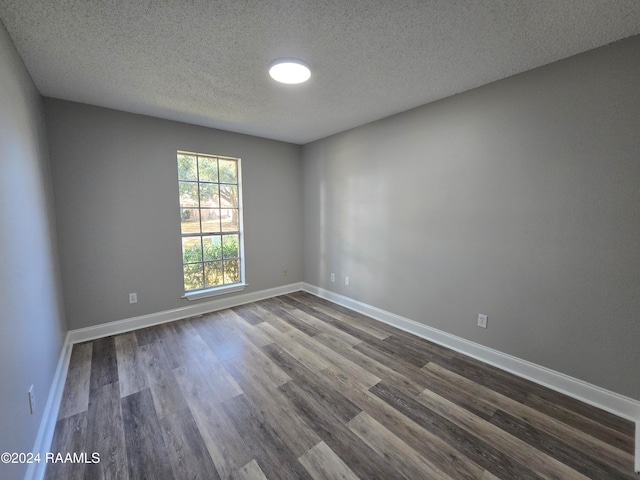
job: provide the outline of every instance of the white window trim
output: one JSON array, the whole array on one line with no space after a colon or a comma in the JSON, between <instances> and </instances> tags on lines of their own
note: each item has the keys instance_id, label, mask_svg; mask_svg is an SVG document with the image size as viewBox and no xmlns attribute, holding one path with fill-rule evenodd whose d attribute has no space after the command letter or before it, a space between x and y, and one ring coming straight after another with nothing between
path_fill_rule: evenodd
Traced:
<instances>
[{"instance_id":1,"label":"white window trim","mask_svg":"<svg viewBox=\"0 0 640 480\"><path fill-rule=\"evenodd\" d=\"M180 298L186 299L190 301L232 293L238 292L243 290L249 285L245 283L241 283L239 284L233 284L226 286L213 287L206 289L190 291Z\"/></svg>"},{"instance_id":2,"label":"white window trim","mask_svg":"<svg viewBox=\"0 0 640 480\"><path fill-rule=\"evenodd\" d=\"M213 297L243 291L248 285L246 282L246 266L244 246L244 215L242 173L242 161L240 157L229 157L222 155L205 154L183 150L177 150L177 153L183 153L189 155L195 155L210 156L220 158L232 159L237 161L237 174L239 197L239 231L240 235L239 240L239 250L241 283L213 287L185 292L180 298L192 301L204 298Z\"/></svg>"}]
</instances>

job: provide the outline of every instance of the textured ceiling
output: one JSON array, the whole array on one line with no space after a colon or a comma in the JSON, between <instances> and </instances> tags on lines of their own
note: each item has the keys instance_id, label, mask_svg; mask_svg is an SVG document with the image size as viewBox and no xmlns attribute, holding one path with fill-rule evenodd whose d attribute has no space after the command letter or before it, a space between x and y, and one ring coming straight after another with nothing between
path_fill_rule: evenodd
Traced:
<instances>
[{"instance_id":1,"label":"textured ceiling","mask_svg":"<svg viewBox=\"0 0 640 480\"><path fill-rule=\"evenodd\" d=\"M0 16L42 95L49 96L302 144L624 38L640 32L640 0L412 0L224 0L0 0ZM312 79L304 85L288 86L275 83L266 73L270 62L281 57L301 58L312 67Z\"/></svg>"}]
</instances>

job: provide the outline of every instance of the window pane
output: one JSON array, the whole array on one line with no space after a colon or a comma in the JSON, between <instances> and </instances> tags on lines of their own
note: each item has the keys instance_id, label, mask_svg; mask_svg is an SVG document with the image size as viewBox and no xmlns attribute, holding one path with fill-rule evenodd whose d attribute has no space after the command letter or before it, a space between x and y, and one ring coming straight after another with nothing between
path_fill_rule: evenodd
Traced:
<instances>
[{"instance_id":1,"label":"window pane","mask_svg":"<svg viewBox=\"0 0 640 480\"><path fill-rule=\"evenodd\" d=\"M202 182L218 182L218 174L217 159L209 157L203 157L199 157L199 180Z\"/></svg>"},{"instance_id":2,"label":"window pane","mask_svg":"<svg viewBox=\"0 0 640 480\"><path fill-rule=\"evenodd\" d=\"M222 159L214 155L202 154L194 154L178 152L177 154L183 270L185 291L190 292L242 282L240 250L240 236L241 224L239 172L240 166L240 159Z\"/></svg>"},{"instance_id":3,"label":"window pane","mask_svg":"<svg viewBox=\"0 0 640 480\"><path fill-rule=\"evenodd\" d=\"M240 275L239 260L224 260L224 284L239 283L240 281Z\"/></svg>"},{"instance_id":4,"label":"window pane","mask_svg":"<svg viewBox=\"0 0 640 480\"><path fill-rule=\"evenodd\" d=\"M220 209L201 209L202 222L202 229L203 233L215 233L220 232Z\"/></svg>"},{"instance_id":5,"label":"window pane","mask_svg":"<svg viewBox=\"0 0 640 480\"><path fill-rule=\"evenodd\" d=\"M196 264L184 265L184 281L185 291L200 289L204 287L203 282L203 267L201 263Z\"/></svg>"},{"instance_id":6,"label":"window pane","mask_svg":"<svg viewBox=\"0 0 640 480\"><path fill-rule=\"evenodd\" d=\"M205 272L206 286L210 287L215 286L223 285L222 264L220 260L215 262L205 262Z\"/></svg>"},{"instance_id":7,"label":"window pane","mask_svg":"<svg viewBox=\"0 0 640 480\"><path fill-rule=\"evenodd\" d=\"M203 237L204 256L204 260L218 260L222 258L222 253L221 238L219 235Z\"/></svg>"},{"instance_id":8,"label":"window pane","mask_svg":"<svg viewBox=\"0 0 640 480\"><path fill-rule=\"evenodd\" d=\"M238 243L238 235L223 235L222 239L223 251L223 258L237 258L239 252Z\"/></svg>"},{"instance_id":9,"label":"window pane","mask_svg":"<svg viewBox=\"0 0 640 480\"><path fill-rule=\"evenodd\" d=\"M201 207L218 208L219 206L219 191L218 184L200 183L200 203Z\"/></svg>"},{"instance_id":10,"label":"window pane","mask_svg":"<svg viewBox=\"0 0 640 480\"><path fill-rule=\"evenodd\" d=\"M181 220L181 229L182 233L200 233L199 209L180 208Z\"/></svg>"},{"instance_id":11,"label":"window pane","mask_svg":"<svg viewBox=\"0 0 640 480\"><path fill-rule=\"evenodd\" d=\"M229 207L238 208L238 191L237 186L233 185L226 185L222 184L224 185L220 185L220 203L222 208Z\"/></svg>"},{"instance_id":12,"label":"window pane","mask_svg":"<svg viewBox=\"0 0 640 480\"><path fill-rule=\"evenodd\" d=\"M179 180L188 180L197 181L196 159L196 155L187 155L178 153L177 157L178 163L178 176Z\"/></svg>"},{"instance_id":13,"label":"window pane","mask_svg":"<svg viewBox=\"0 0 640 480\"><path fill-rule=\"evenodd\" d=\"M180 181L179 184L180 206L187 207L198 207L198 184L194 182L186 182Z\"/></svg>"},{"instance_id":14,"label":"window pane","mask_svg":"<svg viewBox=\"0 0 640 480\"><path fill-rule=\"evenodd\" d=\"M221 222L223 231L239 231L238 220L239 216L238 209L225 209L221 211Z\"/></svg>"},{"instance_id":15,"label":"window pane","mask_svg":"<svg viewBox=\"0 0 640 480\"><path fill-rule=\"evenodd\" d=\"M225 160L219 159L219 171L220 183L237 183L237 170L236 161L230 160Z\"/></svg>"},{"instance_id":16,"label":"window pane","mask_svg":"<svg viewBox=\"0 0 640 480\"><path fill-rule=\"evenodd\" d=\"M182 237L183 262L184 264L192 262L201 262L202 258L201 237Z\"/></svg>"}]
</instances>

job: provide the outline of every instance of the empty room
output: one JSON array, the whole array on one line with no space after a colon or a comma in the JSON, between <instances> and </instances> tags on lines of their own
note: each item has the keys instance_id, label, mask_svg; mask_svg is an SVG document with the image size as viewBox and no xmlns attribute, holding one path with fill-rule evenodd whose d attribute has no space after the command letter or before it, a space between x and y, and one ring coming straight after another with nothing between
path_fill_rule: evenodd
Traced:
<instances>
[{"instance_id":1,"label":"empty room","mask_svg":"<svg viewBox=\"0 0 640 480\"><path fill-rule=\"evenodd\" d=\"M84 479L410 479L640 479L640 3L636 0L452 0L254 1L166 0L0 0L0 479Z\"/></svg>"}]
</instances>

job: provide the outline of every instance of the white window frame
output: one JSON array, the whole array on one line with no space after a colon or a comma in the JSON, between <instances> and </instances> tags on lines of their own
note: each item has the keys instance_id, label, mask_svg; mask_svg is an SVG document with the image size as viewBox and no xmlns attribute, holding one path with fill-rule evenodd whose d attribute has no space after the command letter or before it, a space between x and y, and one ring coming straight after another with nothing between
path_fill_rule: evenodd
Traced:
<instances>
[{"instance_id":1,"label":"white window frame","mask_svg":"<svg viewBox=\"0 0 640 480\"><path fill-rule=\"evenodd\" d=\"M243 213L242 178L241 159L237 157L230 157L221 155L209 154L178 150L176 154L176 163L179 155L186 155L235 161L236 167L238 198L238 230L236 231L202 232L202 227L199 233L182 233L182 208L180 194L178 196L178 204L181 246L180 251L184 294L181 298L189 300L194 300L241 291L246 287L245 275L244 230ZM240 265L240 281L235 283L223 285L206 287L193 290L186 290L184 268L184 254L182 244L183 238L196 237L201 238L219 236L222 244L222 236L226 234L235 234L238 233L238 258ZM188 262L194 264L200 262L203 266L203 277L204 275L204 265L206 261L203 254L201 259L197 262ZM200 192L201 183L198 171L196 183ZM193 208L201 209L200 198L198 198L198 206ZM181 180L177 174L179 189ZM220 186L220 177L215 183ZM199 211L199 218L201 223L201 215Z\"/></svg>"}]
</instances>

